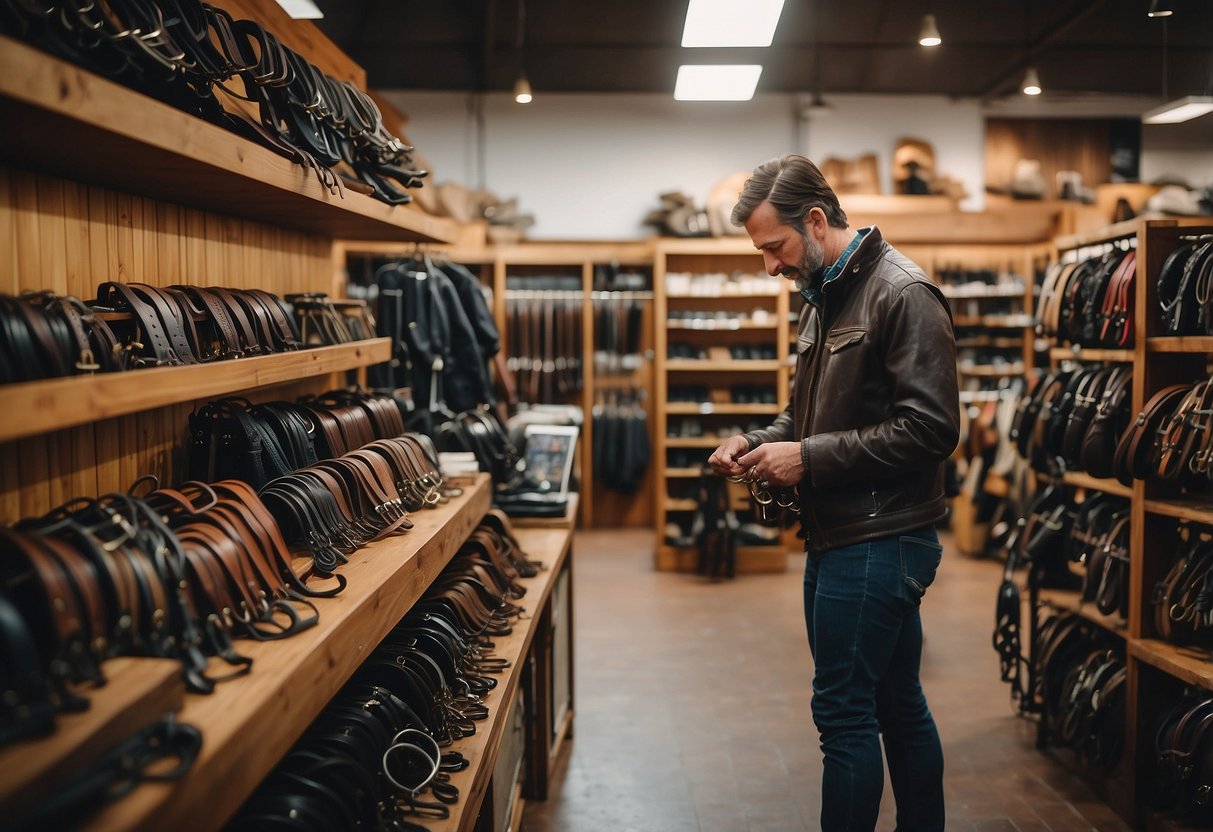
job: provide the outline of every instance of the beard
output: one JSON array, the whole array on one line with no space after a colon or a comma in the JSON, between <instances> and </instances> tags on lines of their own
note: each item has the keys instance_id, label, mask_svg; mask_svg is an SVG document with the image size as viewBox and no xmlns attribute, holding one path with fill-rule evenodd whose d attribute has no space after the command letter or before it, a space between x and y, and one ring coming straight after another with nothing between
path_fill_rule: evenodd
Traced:
<instances>
[{"instance_id":1,"label":"beard","mask_svg":"<svg viewBox=\"0 0 1213 832\"><path fill-rule=\"evenodd\" d=\"M819 244L804 231L802 231L802 256L799 264L794 267L788 267L781 271L782 276L793 278L799 290L806 288L815 275L819 274L824 268L824 247Z\"/></svg>"}]
</instances>

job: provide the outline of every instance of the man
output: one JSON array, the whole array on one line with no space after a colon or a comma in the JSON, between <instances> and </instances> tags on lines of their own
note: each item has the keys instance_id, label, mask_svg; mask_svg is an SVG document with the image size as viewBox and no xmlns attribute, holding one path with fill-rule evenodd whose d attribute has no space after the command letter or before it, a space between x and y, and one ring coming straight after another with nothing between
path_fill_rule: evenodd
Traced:
<instances>
[{"instance_id":1,"label":"man","mask_svg":"<svg viewBox=\"0 0 1213 832\"><path fill-rule=\"evenodd\" d=\"M942 465L958 442L959 410L954 337L947 302L919 267L885 242L876 226L851 231L837 198L816 166L803 156L788 155L757 167L744 186L731 221L746 228L769 274L794 278L807 302L800 316L792 402L768 429L728 438L708 460L720 475L741 476L772 486L797 486L806 538L805 616L815 667L812 708L824 755L822 830L872 830L876 822L883 784L881 733L896 801L898 831L944 829L942 748L918 678L923 633L918 606L938 567L941 550L933 524L945 515Z\"/></svg>"}]
</instances>

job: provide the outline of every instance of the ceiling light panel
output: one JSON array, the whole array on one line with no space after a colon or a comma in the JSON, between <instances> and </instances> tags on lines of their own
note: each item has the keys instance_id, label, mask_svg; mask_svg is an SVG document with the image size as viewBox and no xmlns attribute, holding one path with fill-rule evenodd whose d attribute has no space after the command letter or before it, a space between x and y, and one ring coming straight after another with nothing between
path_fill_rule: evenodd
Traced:
<instances>
[{"instance_id":1,"label":"ceiling light panel","mask_svg":"<svg viewBox=\"0 0 1213 832\"><path fill-rule=\"evenodd\" d=\"M674 96L677 101L744 101L752 99L762 70L762 65L681 65L678 72Z\"/></svg>"},{"instance_id":2,"label":"ceiling light panel","mask_svg":"<svg viewBox=\"0 0 1213 832\"><path fill-rule=\"evenodd\" d=\"M1213 111L1213 96L1187 96L1151 110L1143 114L1142 121L1149 124L1169 124L1185 122L1204 115Z\"/></svg>"},{"instance_id":3,"label":"ceiling light panel","mask_svg":"<svg viewBox=\"0 0 1213 832\"><path fill-rule=\"evenodd\" d=\"M689 0L688 8L681 45L685 47L767 47L771 45L775 29L779 20L784 0Z\"/></svg>"}]
</instances>

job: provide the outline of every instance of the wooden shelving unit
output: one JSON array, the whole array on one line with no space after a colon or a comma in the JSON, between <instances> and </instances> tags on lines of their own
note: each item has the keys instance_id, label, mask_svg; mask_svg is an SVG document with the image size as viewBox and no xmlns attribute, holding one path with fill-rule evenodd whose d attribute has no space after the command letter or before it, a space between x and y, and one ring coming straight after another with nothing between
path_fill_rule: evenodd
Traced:
<instances>
[{"instance_id":1,"label":"wooden shelving unit","mask_svg":"<svg viewBox=\"0 0 1213 832\"><path fill-rule=\"evenodd\" d=\"M190 401L225 395L362 367L390 359L390 342L386 337L371 340L205 364L133 370L125 372L68 377L6 385L3 390L5 406L0 417L0 441L7 441L37 434Z\"/></svg>"},{"instance_id":2,"label":"wooden shelving unit","mask_svg":"<svg viewBox=\"0 0 1213 832\"><path fill-rule=\"evenodd\" d=\"M353 239L441 242L454 240L457 228L453 222L429 216L409 206L393 206L348 190L343 198L328 193L313 172L228 131L12 39L0 35L0 123L21 127L0 131L0 160L78 181L315 234Z\"/></svg>"},{"instance_id":3,"label":"wooden shelving unit","mask_svg":"<svg viewBox=\"0 0 1213 832\"><path fill-rule=\"evenodd\" d=\"M254 659L251 674L222 683L212 695L189 695L178 718L203 730L203 748L188 775L175 783L146 783L117 803L104 807L87 825L91 830L180 829L220 828L286 752L400 618L434 580L488 509L491 497L488 476L483 474L445 507L410 514L415 527L404 535L375 542L357 551L340 571L349 579L346 589L335 598L315 599L320 616L319 625L283 641L241 642L240 651Z\"/></svg>"},{"instance_id":4,"label":"wooden shelving unit","mask_svg":"<svg viewBox=\"0 0 1213 832\"><path fill-rule=\"evenodd\" d=\"M684 525L698 506L687 490L700 475L698 467L671 467L669 450L694 449L704 458L727 437L718 433L745 427L752 421L766 424L787 407L792 350L789 341L791 326L787 281L751 276L738 281L736 291L720 291L713 273L763 275L761 257L747 238L707 240L662 240L655 248L654 287L656 332L655 347L655 439L653 456L657 469L655 526L659 541L654 563L658 570L694 571L698 555L692 547L672 547L663 543L667 521L676 517ZM671 315L671 310L702 310L706 301L738 312L758 307L766 311L764 326L729 329L697 329L672 326L680 321ZM721 388L739 384L763 384L775 392L775 403L741 403L729 401L668 402L669 388L686 383ZM667 358L669 341L690 342L702 348L739 344L773 344L776 358L765 360L696 360ZM782 546L770 547L737 547L737 573L784 571L788 554ZM706 436L667 436L667 427L689 417L702 417ZM687 274L694 288L700 280L704 287L686 290L681 277L671 292L666 276L671 273Z\"/></svg>"},{"instance_id":5,"label":"wooden shelving unit","mask_svg":"<svg viewBox=\"0 0 1213 832\"><path fill-rule=\"evenodd\" d=\"M515 533L524 552L535 553L545 568L533 578L521 581L528 591L520 602L529 613L514 621L512 634L502 637L495 637L493 655L509 660L511 666L497 677L498 684L483 698L490 711L489 719L478 724L475 735L454 743L449 750L462 752L472 763L466 770L451 774L451 784L459 788L460 800L452 809L451 818L425 823L433 832L472 832L491 779L493 767L506 725L509 706L517 697L524 672L524 659L531 650L543 619L534 613L546 607L558 575L570 552L572 534L571 528L518 528Z\"/></svg>"},{"instance_id":6,"label":"wooden shelving unit","mask_svg":"<svg viewBox=\"0 0 1213 832\"><path fill-rule=\"evenodd\" d=\"M1124 497L1130 504L1129 571L1129 611L1127 623L1100 615L1091 605L1077 604L1073 594L1042 589L1041 598L1073 611L1125 638L1128 658L1125 712L1126 770L1130 773L1119 795L1124 799L1111 802L1130 824L1162 829L1146 807L1156 764L1152 758L1154 721L1179 688L1176 682L1213 690L1213 665L1204 651L1172 645L1157 638L1153 622L1152 599L1156 583L1166 574L1175 556L1175 528L1168 520L1213 523L1213 503L1206 499L1180 496L1174 484L1135 480L1128 488L1116 480L1095 478L1080 472L1066 472L1062 478L1069 485ZM1131 349L1092 349L1053 345L1049 352L1050 361L1115 362L1133 365L1132 413L1139 413L1151 394L1167 384L1192 380L1204 371L1203 355L1213 351L1213 337L1162 337L1157 312L1157 279L1162 263L1184 233L1213 226L1207 218L1169 220L1132 220L1090 233L1059 238L1054 242L1065 258L1095 256L1112 243L1136 246L1135 308L1135 343ZM1161 673L1142 672L1146 666Z\"/></svg>"},{"instance_id":7,"label":"wooden shelving unit","mask_svg":"<svg viewBox=\"0 0 1213 832\"><path fill-rule=\"evenodd\" d=\"M0 250L7 252L6 294L48 289L85 298L102 279L262 288L277 294L333 291L332 249L335 238L437 244L456 240L458 226L408 206L390 206L358 193L330 194L311 172L234 134L14 40L0 36L0 120L11 127L0 134ZM4 810L16 811L56 787L67 766L86 763L144 724L172 711L203 734L202 750L183 779L172 783L144 783L86 820L88 829L219 829L449 561L490 504L489 478L481 474L447 505L411 514L413 530L360 549L339 570L350 582L338 597L316 599L319 624L284 641L240 641L237 650L253 659L251 674L220 683L211 696L184 694L176 661L117 659L104 665L110 684L92 692L89 712L61 716L53 736L4 749L0 790ZM205 365L51 380L4 387L0 429L0 517L7 522L44 513L70 499L126 490L141 474L153 473L165 484L181 481L186 420L192 401L236 393L252 396L267 389L284 398L323 393L335 384L329 375L389 359L387 338ZM294 23L268 3L277 26L296 27L283 39L331 75L366 77L307 23ZM544 586L526 600L536 609L549 598ZM550 558L537 537L531 557ZM528 640L539 637L542 625L530 621ZM248 3L239 14L257 17L257 3ZM567 541L557 556L568 562ZM493 767L490 755L477 765Z\"/></svg>"}]
</instances>

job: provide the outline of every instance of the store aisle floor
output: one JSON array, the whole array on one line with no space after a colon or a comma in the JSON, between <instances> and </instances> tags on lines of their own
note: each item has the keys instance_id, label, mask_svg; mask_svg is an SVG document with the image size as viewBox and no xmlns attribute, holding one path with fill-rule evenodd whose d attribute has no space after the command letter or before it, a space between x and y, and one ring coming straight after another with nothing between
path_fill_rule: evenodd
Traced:
<instances>
[{"instance_id":1,"label":"store aisle floor","mask_svg":"<svg viewBox=\"0 0 1213 832\"><path fill-rule=\"evenodd\" d=\"M711 584L696 576L653 572L651 532L610 530L578 533L575 541L576 729L566 775L548 802L527 807L524 832L786 832L819 828L821 757L809 709L811 666L803 624L801 586L804 556L791 558L786 574L741 577L731 582ZM945 748L948 830L1121 830L1129 828L1061 763L1033 749L1034 724L1014 715L989 642L1000 566L960 557L947 540L940 575L924 602L924 683ZM886 781L879 830L894 829L893 797Z\"/></svg>"}]
</instances>

